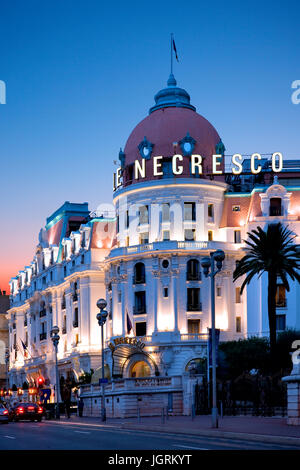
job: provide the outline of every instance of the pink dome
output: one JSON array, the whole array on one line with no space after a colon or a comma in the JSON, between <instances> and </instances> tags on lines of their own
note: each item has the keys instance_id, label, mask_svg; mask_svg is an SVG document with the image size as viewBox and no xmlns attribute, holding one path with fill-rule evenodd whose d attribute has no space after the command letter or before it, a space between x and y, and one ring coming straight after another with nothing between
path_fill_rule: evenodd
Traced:
<instances>
[{"instance_id":1,"label":"pink dome","mask_svg":"<svg viewBox=\"0 0 300 470\"><path fill-rule=\"evenodd\" d=\"M168 157L174 155L173 143L178 142L177 153L182 153L179 142L189 133L192 138L196 140L195 146L193 152L195 154L199 154L203 157L209 157L215 153L215 148L221 139L214 127L203 117L194 111L184 108L171 107L159 109L148 116L137 125L129 136L125 147L126 165L132 163L137 159L142 159L138 147L145 137L153 144L153 148L152 155Z\"/></svg>"},{"instance_id":2,"label":"pink dome","mask_svg":"<svg viewBox=\"0 0 300 470\"><path fill-rule=\"evenodd\" d=\"M143 143L150 149L149 156L145 155L146 163L146 177L142 181L162 178L162 176L153 176L153 156L162 156L166 162L175 154L180 154L184 156L183 163L183 173L175 177L191 177L190 170L190 153L201 155L203 159L203 173L202 178L210 177L212 165L212 154L221 153L220 149L224 148L220 137L215 128L203 117L195 111L195 107L190 104L190 98L187 92L177 86L174 76L170 75L168 82L168 87L158 92L155 98L156 105L150 109L150 114L135 127L128 139L122 156L123 181L125 185L138 181L133 180L133 165L136 159L141 162ZM186 139L192 141L193 148L189 153L185 153L182 147ZM224 171L224 158L221 167Z\"/></svg>"}]
</instances>

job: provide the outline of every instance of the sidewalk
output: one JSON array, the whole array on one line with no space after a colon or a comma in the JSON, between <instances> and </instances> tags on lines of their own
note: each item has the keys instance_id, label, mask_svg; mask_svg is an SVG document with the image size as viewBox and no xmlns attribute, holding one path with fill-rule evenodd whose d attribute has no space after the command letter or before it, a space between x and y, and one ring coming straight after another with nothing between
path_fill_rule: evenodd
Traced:
<instances>
[{"instance_id":1,"label":"sidewalk","mask_svg":"<svg viewBox=\"0 0 300 470\"><path fill-rule=\"evenodd\" d=\"M101 418L89 417L80 418L76 416L72 416L69 420L62 415L60 422L86 425L115 427L119 429L125 429L174 433L212 437L221 437L243 440L248 440L295 445L300 446L300 426L290 426L286 424L286 418L276 417L228 416L219 419L219 429L212 429L211 424L211 417L206 415L196 416L193 421L191 417L181 416L171 416L162 423L162 417L141 417L140 424L136 418L118 419L107 419L106 423L101 422Z\"/></svg>"}]
</instances>

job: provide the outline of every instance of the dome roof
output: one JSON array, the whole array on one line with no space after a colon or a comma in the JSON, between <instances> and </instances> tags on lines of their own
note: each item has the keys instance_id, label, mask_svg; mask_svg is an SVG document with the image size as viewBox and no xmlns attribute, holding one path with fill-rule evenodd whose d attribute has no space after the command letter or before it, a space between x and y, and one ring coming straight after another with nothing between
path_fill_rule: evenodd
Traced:
<instances>
[{"instance_id":1,"label":"dome roof","mask_svg":"<svg viewBox=\"0 0 300 470\"><path fill-rule=\"evenodd\" d=\"M144 155L146 162L146 171L147 175L144 181L150 179L156 179L150 170L151 162L153 156L162 156L166 158L170 157L176 154L186 155L183 165L184 171L181 177L186 177L190 176L189 159L190 153L202 155L203 159L203 178L211 167L211 157L216 151L216 146L223 145L219 135L210 122L196 112L196 108L190 104L190 95L184 90L177 87L176 80L172 74L168 81L168 87L158 92L155 97L156 104L150 109L149 115L136 126L128 138L124 151L119 154L123 156L123 182L125 183L132 178L126 168L131 165L137 160L142 161L142 151L143 147L147 147L148 154ZM192 152L185 153L183 147L185 141L192 142Z\"/></svg>"}]
</instances>

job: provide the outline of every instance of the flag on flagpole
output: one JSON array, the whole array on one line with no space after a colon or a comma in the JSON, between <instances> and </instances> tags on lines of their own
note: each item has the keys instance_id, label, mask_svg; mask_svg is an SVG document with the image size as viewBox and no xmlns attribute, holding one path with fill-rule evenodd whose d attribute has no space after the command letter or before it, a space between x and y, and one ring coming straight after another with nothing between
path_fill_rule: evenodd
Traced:
<instances>
[{"instance_id":1,"label":"flag on flagpole","mask_svg":"<svg viewBox=\"0 0 300 470\"><path fill-rule=\"evenodd\" d=\"M126 311L127 313L127 334L130 334L131 330L133 329L131 321L129 316L128 311Z\"/></svg>"},{"instance_id":2,"label":"flag on flagpole","mask_svg":"<svg viewBox=\"0 0 300 470\"><path fill-rule=\"evenodd\" d=\"M172 42L173 48L177 62L179 62L178 55L177 56L177 51L175 43L174 38L172 38Z\"/></svg>"},{"instance_id":3,"label":"flag on flagpole","mask_svg":"<svg viewBox=\"0 0 300 470\"><path fill-rule=\"evenodd\" d=\"M21 340L22 345L25 352L27 349L27 347L23 341Z\"/></svg>"}]
</instances>

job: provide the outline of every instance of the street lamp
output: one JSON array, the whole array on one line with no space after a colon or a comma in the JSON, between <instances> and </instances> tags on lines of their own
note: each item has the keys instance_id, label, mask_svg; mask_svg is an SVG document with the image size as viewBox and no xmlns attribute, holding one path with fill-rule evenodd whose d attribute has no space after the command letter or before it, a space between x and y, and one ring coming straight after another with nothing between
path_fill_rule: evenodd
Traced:
<instances>
[{"instance_id":1,"label":"street lamp","mask_svg":"<svg viewBox=\"0 0 300 470\"><path fill-rule=\"evenodd\" d=\"M218 250L210 253L210 257L206 257L202 259L201 263L205 277L210 276L211 280L211 322L212 344L212 384L213 392L212 415L212 428L218 428L218 419L217 396L216 366L216 343L215 320L215 275L221 270L223 262L225 258L225 254L222 250Z\"/></svg>"},{"instance_id":2,"label":"street lamp","mask_svg":"<svg viewBox=\"0 0 300 470\"><path fill-rule=\"evenodd\" d=\"M98 307L100 311L97 315L96 317L98 321L99 326L101 326L101 344L102 350L101 348L102 358L102 401L101 414L101 418L103 422L106 421L105 397L104 371L104 333L103 328L107 318L108 314L108 313L105 309L107 303L105 299L100 298L97 302L97 307Z\"/></svg>"},{"instance_id":3,"label":"street lamp","mask_svg":"<svg viewBox=\"0 0 300 470\"><path fill-rule=\"evenodd\" d=\"M57 334L59 333L59 328L56 326L54 326L51 331L51 339L53 343L55 349L56 379L55 391L56 399L56 419L60 419L59 404L59 379L58 364L57 355L58 349L58 345L60 338L61 337Z\"/></svg>"}]
</instances>

